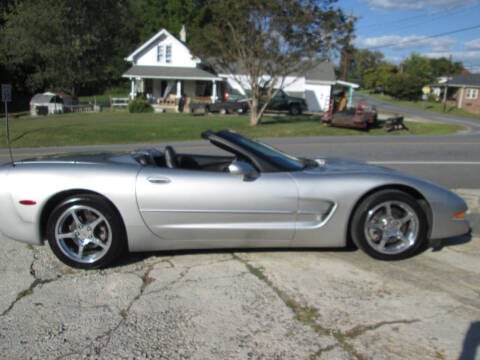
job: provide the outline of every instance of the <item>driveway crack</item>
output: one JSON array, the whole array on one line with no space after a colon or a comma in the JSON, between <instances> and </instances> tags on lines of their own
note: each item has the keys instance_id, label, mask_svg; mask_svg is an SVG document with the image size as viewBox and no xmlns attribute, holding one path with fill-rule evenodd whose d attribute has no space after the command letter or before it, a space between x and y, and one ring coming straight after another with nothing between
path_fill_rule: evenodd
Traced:
<instances>
[{"instance_id":1,"label":"driveway crack","mask_svg":"<svg viewBox=\"0 0 480 360\"><path fill-rule=\"evenodd\" d=\"M233 253L233 258L244 264L250 273L264 283L271 289L272 289L288 308L293 312L295 319L304 325L310 327L317 335L333 337L336 341L336 343L320 349L315 353L309 356L310 359L316 359L321 358L322 354L339 347L350 355L354 359L362 360L367 358L355 350L355 349L348 341L356 338L369 331L375 330L383 326L398 324L411 324L420 321L419 319L385 321L370 325L364 326L357 326L349 330L344 332L322 326L318 323L320 311L314 307L304 305L291 297L284 291L275 285L267 276L264 269L253 265L248 261Z\"/></svg>"},{"instance_id":2,"label":"driveway crack","mask_svg":"<svg viewBox=\"0 0 480 360\"><path fill-rule=\"evenodd\" d=\"M33 258L30 267L30 275L34 278L29 287L19 292L16 297L9 306L9 307L0 314L0 317L3 317L10 313L10 312L15 306L18 302L27 297L33 294L34 290L38 287L55 281L60 278L48 279L42 279L37 277L36 273L34 269L34 265L37 259L37 252L33 246L29 245L28 247L32 250L33 254Z\"/></svg>"}]
</instances>

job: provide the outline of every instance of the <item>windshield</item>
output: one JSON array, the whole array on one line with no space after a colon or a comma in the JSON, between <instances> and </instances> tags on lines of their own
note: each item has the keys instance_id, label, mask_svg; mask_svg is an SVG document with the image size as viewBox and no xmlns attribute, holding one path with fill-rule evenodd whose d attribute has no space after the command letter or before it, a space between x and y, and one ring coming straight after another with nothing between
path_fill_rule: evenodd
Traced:
<instances>
[{"instance_id":1,"label":"windshield","mask_svg":"<svg viewBox=\"0 0 480 360\"><path fill-rule=\"evenodd\" d=\"M303 170L307 164L306 162L291 155L285 153L269 145L256 140L254 141L234 133L226 132L221 132L221 136L238 145L249 152L265 161L272 163L275 167L289 171L296 171Z\"/></svg>"}]
</instances>

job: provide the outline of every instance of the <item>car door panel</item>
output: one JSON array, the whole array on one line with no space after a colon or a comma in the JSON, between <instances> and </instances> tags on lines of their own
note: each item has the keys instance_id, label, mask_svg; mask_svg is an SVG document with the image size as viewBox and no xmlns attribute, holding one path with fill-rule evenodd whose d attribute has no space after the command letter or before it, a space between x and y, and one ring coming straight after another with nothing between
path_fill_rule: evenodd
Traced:
<instances>
[{"instance_id":1,"label":"car door panel","mask_svg":"<svg viewBox=\"0 0 480 360\"><path fill-rule=\"evenodd\" d=\"M240 176L228 173L216 172L150 168L146 167L140 173L137 179L137 199L140 211L145 222L152 232L164 239L202 243L217 242L219 247L232 246L288 246L294 234L297 208L297 186L288 173L266 173L254 180L245 180ZM221 244L225 240L229 244Z\"/></svg>"}]
</instances>

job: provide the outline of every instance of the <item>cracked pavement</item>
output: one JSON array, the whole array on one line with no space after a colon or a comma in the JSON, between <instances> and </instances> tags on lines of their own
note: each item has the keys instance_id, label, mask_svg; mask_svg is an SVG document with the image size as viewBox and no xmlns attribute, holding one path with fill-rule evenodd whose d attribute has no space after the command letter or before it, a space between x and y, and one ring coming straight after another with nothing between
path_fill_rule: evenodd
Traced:
<instances>
[{"instance_id":1,"label":"cracked pavement","mask_svg":"<svg viewBox=\"0 0 480 360\"><path fill-rule=\"evenodd\" d=\"M395 262L376 261L357 251L333 250L294 251L196 252L130 254L123 263L109 269L94 271L74 270L57 261L48 247L34 247L0 237L0 358L11 359L337 359L480 359L480 192L475 190L456 190L468 201L474 230L471 242L461 238L448 240L411 259Z\"/></svg>"}]
</instances>

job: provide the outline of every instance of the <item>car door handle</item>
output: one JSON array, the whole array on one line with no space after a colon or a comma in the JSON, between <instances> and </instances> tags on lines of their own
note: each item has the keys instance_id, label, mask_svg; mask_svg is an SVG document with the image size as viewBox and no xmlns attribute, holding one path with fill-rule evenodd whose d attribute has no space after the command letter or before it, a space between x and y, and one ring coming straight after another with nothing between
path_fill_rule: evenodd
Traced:
<instances>
[{"instance_id":1,"label":"car door handle","mask_svg":"<svg viewBox=\"0 0 480 360\"><path fill-rule=\"evenodd\" d=\"M150 183L157 184L166 184L171 182L172 181L168 178L164 177L149 177L148 180Z\"/></svg>"}]
</instances>

